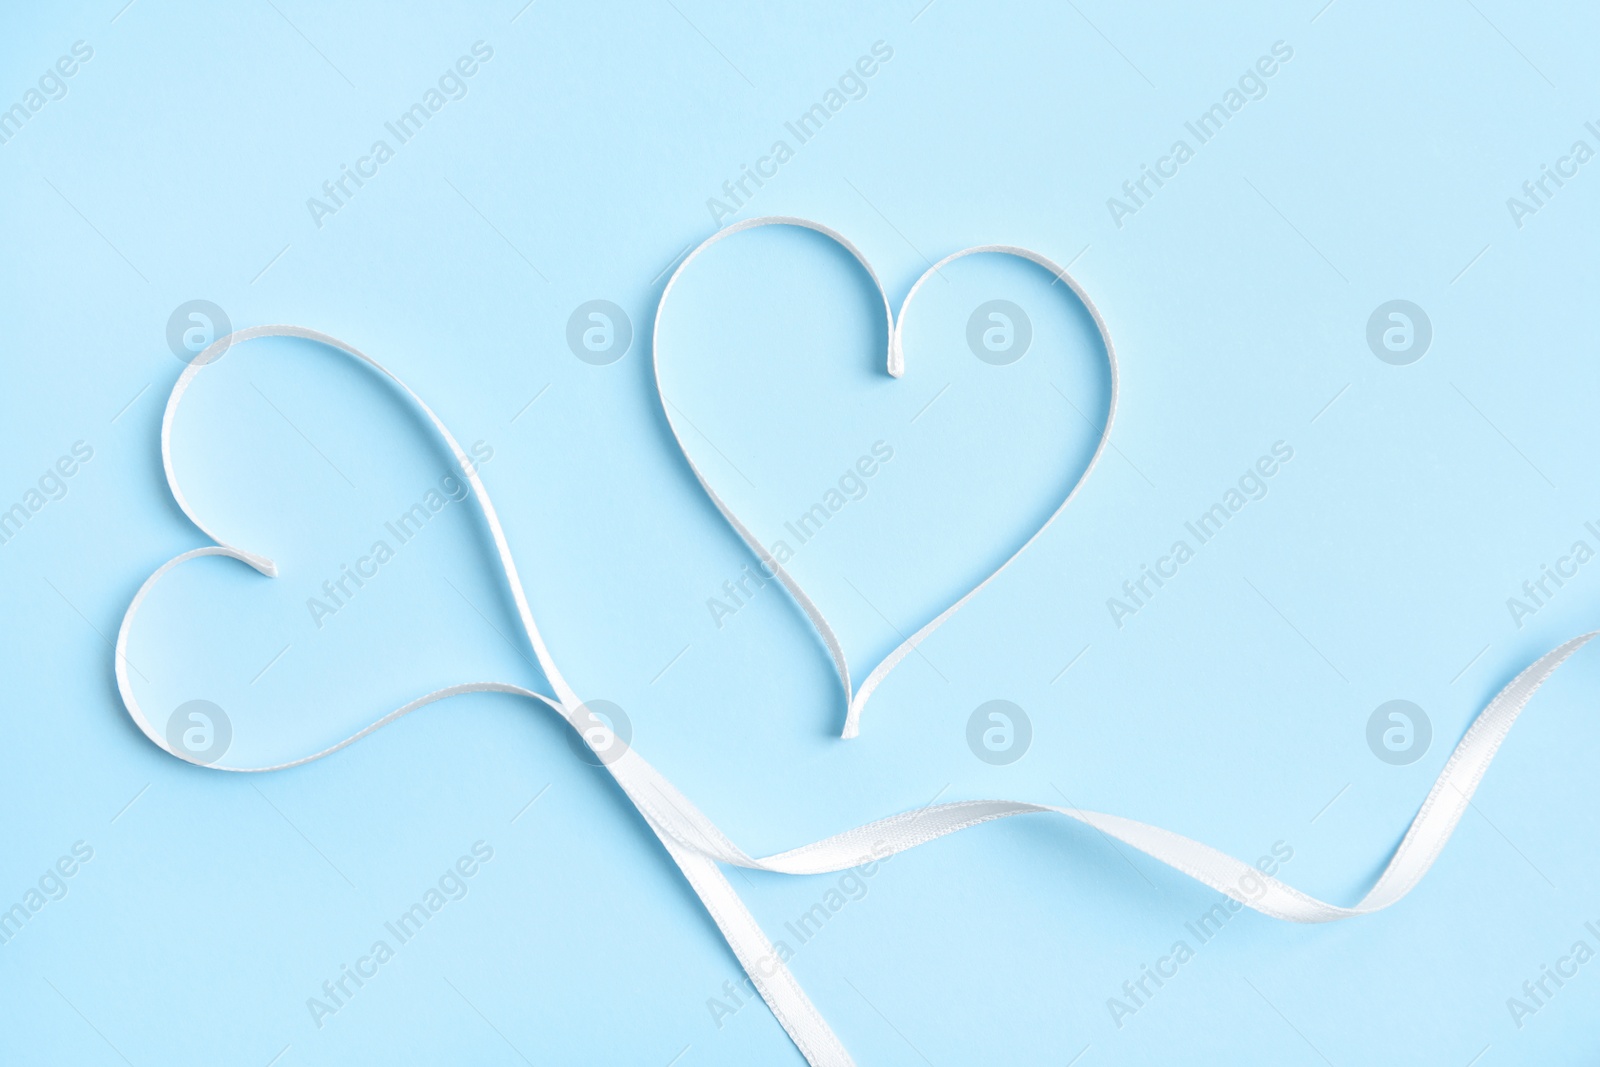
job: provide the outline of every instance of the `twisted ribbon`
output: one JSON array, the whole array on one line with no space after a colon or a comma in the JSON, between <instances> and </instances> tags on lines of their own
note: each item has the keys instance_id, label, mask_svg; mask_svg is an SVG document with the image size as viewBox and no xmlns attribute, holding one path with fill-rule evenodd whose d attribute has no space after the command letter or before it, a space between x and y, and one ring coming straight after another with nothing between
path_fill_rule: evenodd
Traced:
<instances>
[{"instance_id":1,"label":"twisted ribbon","mask_svg":"<svg viewBox=\"0 0 1600 1067\"><path fill-rule=\"evenodd\" d=\"M558 669L534 620L498 515L472 461L427 403L382 365L344 341L302 326L276 325L247 328L215 341L180 374L164 411L160 443L166 479L180 509L213 544L185 551L158 567L137 590L121 622L115 647L115 674L129 716L155 745L179 759L215 770L250 773L287 769L324 758L397 719L436 701L467 693L492 692L525 696L562 716L601 757L601 763L638 810L697 894L772 1012L811 1067L851 1067L852 1058L791 973L718 864L792 875L829 874L881 859L976 825L1017 815L1052 814L1075 820L1147 854L1249 908L1284 921L1318 923L1367 914L1393 905L1418 885L1453 833L1482 777L1518 715L1552 672L1600 632L1574 637L1534 661L1488 703L1463 736L1379 878L1355 905L1344 907L1319 900L1205 844L1146 823L1082 809L999 799L953 802L902 812L781 853L758 858L747 855L673 785L586 707ZM446 686L411 701L326 749L288 762L255 767L205 763L171 744L138 703L128 672L127 647L137 612L149 592L174 568L202 556L224 556L246 564L267 577L278 576L273 560L221 541L193 511L175 476L170 435L179 405L193 379L234 344L265 337L293 337L317 342L369 365L420 410L445 443L478 500L527 641L555 697L505 682L481 681ZM714 492L698 469L694 473L730 524L779 577L825 643L845 690L848 707L844 737L856 736L862 707L887 672L1036 540L1069 503L1109 441L1110 416L1092 461L1056 512L998 569L896 648L854 693L840 642L812 602ZM926 280L943 265L967 255L990 251L1017 256L1050 270L1084 302L1105 339L1112 372L1112 414L1116 399L1116 366L1105 324L1082 289L1063 269L1041 255L1015 246L986 245L955 252L930 268L912 287L897 319L884 294L889 336L887 372L898 378L905 368L901 337L906 307ZM775 224L802 226L834 239L861 262L883 296L878 278L856 246L828 227L801 218L776 217L749 220L718 232L686 257L663 291L656 322L656 381L659 394L659 311L686 266L715 242L744 230ZM679 433L663 400L674 437Z\"/></svg>"}]
</instances>

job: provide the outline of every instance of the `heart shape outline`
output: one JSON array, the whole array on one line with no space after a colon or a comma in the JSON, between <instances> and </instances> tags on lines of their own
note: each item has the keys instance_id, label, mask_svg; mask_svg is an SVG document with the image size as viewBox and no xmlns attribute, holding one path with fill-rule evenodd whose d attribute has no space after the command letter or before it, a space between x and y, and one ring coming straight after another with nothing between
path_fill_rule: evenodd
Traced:
<instances>
[{"instance_id":1,"label":"heart shape outline","mask_svg":"<svg viewBox=\"0 0 1600 1067\"><path fill-rule=\"evenodd\" d=\"M125 612L116 639L114 669L119 692L132 719L149 740L174 757L213 770L248 773L284 770L324 758L412 711L449 696L473 692L505 692L538 700L571 721L583 704L555 664L529 606L497 514L473 462L434 411L406 383L373 358L344 341L314 329L291 325L267 325L244 328L217 339L181 371L164 408L160 436L163 471L167 485L181 512L212 544L189 550L160 565L141 584ZM181 488L172 457L172 429L184 395L202 368L218 360L230 347L258 338L285 337L316 342L364 363L399 392L423 414L449 449L480 505L518 614L541 672L557 697L500 682L463 683L438 689L391 712L335 744L313 754L275 765L247 767L205 762L172 747L162 731L148 719L133 690L126 650L140 605L170 570L202 556L220 556L240 561L270 579L279 577L278 565L268 557L234 546L217 535L195 512Z\"/></svg>"},{"instance_id":2,"label":"heart shape outline","mask_svg":"<svg viewBox=\"0 0 1600 1067\"><path fill-rule=\"evenodd\" d=\"M867 257L843 234L823 224L795 216L761 216L727 226L701 243L680 262L660 294L652 328L651 358L653 383L671 434L689 468L718 511L802 610L829 654L845 693L846 715L840 737L847 740L859 736L861 715L868 700L889 673L929 636L1002 573L1051 527L1083 487L1107 448L1118 404L1119 372L1114 344L1104 318L1086 291L1067 270L1040 253L1020 246L1001 244L975 245L949 254L922 273L908 291L896 314L881 280ZM1041 525L992 571L889 652L868 674L857 691L841 641L818 607L800 585L723 500L691 456L661 382L661 326L671 291L690 264L712 246L741 232L773 225L791 226L820 233L847 250L866 271L884 304L887 332L886 372L895 379L904 376L905 362L902 336L906 315L922 286L945 265L970 255L992 253L1014 256L1044 268L1066 285L1088 311L1104 347L1110 378L1110 396L1106 419L1092 456L1061 502Z\"/></svg>"}]
</instances>

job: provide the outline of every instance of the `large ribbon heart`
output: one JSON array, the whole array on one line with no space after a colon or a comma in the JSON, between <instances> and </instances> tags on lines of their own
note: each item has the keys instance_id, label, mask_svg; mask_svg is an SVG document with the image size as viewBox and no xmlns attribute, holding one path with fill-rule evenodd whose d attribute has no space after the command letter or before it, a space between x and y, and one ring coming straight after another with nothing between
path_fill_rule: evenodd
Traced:
<instances>
[{"instance_id":1,"label":"large ribbon heart","mask_svg":"<svg viewBox=\"0 0 1600 1067\"><path fill-rule=\"evenodd\" d=\"M873 693L892 670L934 632L991 583L1048 530L1082 488L1107 447L1117 407L1118 371L1114 346L1104 320L1086 292L1066 270L1038 252L1017 246L997 244L976 246L953 253L931 265L910 288L897 316L874 268L859 249L840 233L820 223L796 217L772 216L749 219L724 228L683 259L666 284L660 298L652 336L653 379L668 425L685 461L717 509L760 560L767 574L776 577L805 615L826 648L845 692L846 712L841 737L858 737L863 709ZM1110 396L1107 415L1091 458L1058 506L1024 542L987 575L895 647L870 672L856 690L841 641L813 599L716 491L687 448L675 405L668 402L661 380L663 342L662 321L671 293L692 263L712 246L740 232L773 225L794 226L820 233L843 247L865 269L883 303L887 328L886 372L893 378L902 377L905 367L903 336L906 314L924 284L948 264L971 255L993 253L1013 256L1040 266L1066 285L1090 314L1103 344L1110 374Z\"/></svg>"},{"instance_id":2,"label":"large ribbon heart","mask_svg":"<svg viewBox=\"0 0 1600 1067\"><path fill-rule=\"evenodd\" d=\"M850 1067L854 1061L799 984L719 867L719 863L789 875L823 875L861 866L982 823L1025 814L1053 814L1076 820L1147 854L1245 906L1284 921L1319 923L1370 913L1396 903L1421 881L1456 828L1483 776L1518 715L1549 675L1600 632L1577 636L1536 660L1490 701L1462 738L1378 880L1358 903L1348 908L1323 902L1257 870L1255 866L1176 833L1115 815L1021 801L971 800L934 805L884 818L779 854L752 858L585 706L558 669L536 624L496 511L472 461L427 404L395 376L353 346L316 331L293 325L249 328L218 340L181 373L168 402L162 422L161 447L167 482L180 508L214 543L185 551L158 567L137 590L119 628L114 654L117 686L130 717L156 746L187 762L229 772L262 772L292 767L326 757L404 715L447 697L480 691L524 696L561 715L592 748L688 880L764 1000L811 1067ZM520 623L554 697L509 682L479 681L452 685L418 697L321 752L271 766L239 766L209 763L175 746L144 711L134 690L126 654L140 605L165 575L195 558L217 555L241 561L267 577L276 577L276 565L267 557L220 541L197 516L180 488L171 457L171 429L182 399L194 377L232 345L274 335L313 340L365 363L389 382L422 413L454 457L480 505ZM852 247L828 228L803 220L777 220L818 230ZM1049 261L1005 246L986 246L1044 263ZM890 344L890 373L900 367L897 344Z\"/></svg>"}]
</instances>

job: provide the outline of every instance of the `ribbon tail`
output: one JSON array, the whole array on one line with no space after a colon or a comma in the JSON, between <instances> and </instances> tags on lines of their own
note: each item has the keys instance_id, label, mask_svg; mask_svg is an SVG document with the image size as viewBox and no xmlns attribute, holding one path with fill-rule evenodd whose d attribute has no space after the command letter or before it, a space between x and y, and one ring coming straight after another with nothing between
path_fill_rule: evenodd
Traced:
<instances>
[{"instance_id":1,"label":"ribbon tail","mask_svg":"<svg viewBox=\"0 0 1600 1067\"><path fill-rule=\"evenodd\" d=\"M715 861L678 843L651 821L651 827L691 885L771 1011L811 1067L855 1067L855 1062L807 995Z\"/></svg>"}]
</instances>

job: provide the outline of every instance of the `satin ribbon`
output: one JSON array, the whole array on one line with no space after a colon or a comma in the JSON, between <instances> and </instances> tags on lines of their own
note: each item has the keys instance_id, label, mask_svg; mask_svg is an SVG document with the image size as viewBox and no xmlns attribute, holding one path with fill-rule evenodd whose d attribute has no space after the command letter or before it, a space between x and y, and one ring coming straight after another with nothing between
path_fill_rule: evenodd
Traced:
<instances>
[{"instance_id":1,"label":"satin ribbon","mask_svg":"<svg viewBox=\"0 0 1600 1067\"><path fill-rule=\"evenodd\" d=\"M434 412L395 375L354 347L316 330L287 325L251 327L215 341L180 374L166 406L160 435L165 476L180 510L214 543L179 554L156 569L139 588L124 615L114 647L117 685L129 715L151 742L177 758L215 770L247 773L280 770L322 759L418 708L460 694L490 692L523 696L557 713L602 754L601 763L631 801L692 886L769 1008L811 1067L849 1067L854 1061L782 960L723 872L719 864L800 876L840 872L986 822L1026 814L1050 814L1081 822L1268 916L1292 922L1321 923L1374 912L1397 902L1420 882L1452 835L1498 748L1529 700L1554 671L1600 632L1577 636L1535 660L1487 704L1457 746L1379 878L1356 904L1346 907L1318 900L1208 845L1146 823L1082 809L999 799L953 802L902 812L772 856L750 857L629 745L597 722L559 671L535 622L501 523L476 467ZM324 750L270 767L207 764L170 744L164 732L146 716L132 688L126 651L136 615L147 595L171 570L204 555L236 559L270 578L278 574L273 560L221 541L194 512L181 489L172 463L171 432L177 410L194 377L233 345L265 336L312 340L368 364L420 410L448 448L477 497L524 634L555 697L505 682L481 681L447 686L415 699ZM833 656L849 705L844 736L855 736L866 698L895 664L994 578L985 579L891 653L854 694L838 640L800 588L785 574L784 586L801 606ZM952 260L982 251L1018 255L1051 271L1080 297L1105 337L1105 324L1075 281L1047 258L1015 246L991 245L957 252L930 268L909 292L907 304L930 275ZM784 224L810 228L839 242L872 272L861 253L835 231L806 219L753 219L722 230L690 253L663 291L663 302L686 265L717 240L757 226ZM888 372L898 377L905 365L900 340L904 309L898 323L885 297L889 336ZM758 555L771 559L695 470L719 509ZM1088 468L1050 520L996 571L1004 569L1059 516L1087 475ZM1110 417L1094 456L1096 460L1109 440ZM1112 370L1112 408L1116 397L1115 361L1106 338Z\"/></svg>"},{"instance_id":2,"label":"satin ribbon","mask_svg":"<svg viewBox=\"0 0 1600 1067\"><path fill-rule=\"evenodd\" d=\"M652 335L652 365L655 385L668 425L690 469L719 511L801 608L827 649L844 689L847 709L841 736L847 740L858 736L862 709L884 678L931 634L1003 572L1055 522L1087 480L1107 448L1117 406L1119 382L1115 349L1103 318L1088 294L1063 268L1041 254L1019 246L999 244L976 246L950 254L930 266L909 289L897 318L875 269L855 245L840 233L815 221L789 216L769 216L747 220L726 227L701 244L680 263L662 291ZM848 251L866 271L884 304L888 339L886 368L889 375L898 379L904 372L903 330L906 312L923 286L945 266L967 256L984 253L1009 255L1039 265L1066 284L1088 311L1104 344L1110 375L1110 392L1107 418L1089 462L1058 507L1029 538L985 578L896 647L869 674L858 690L854 690L842 645L816 604L720 497L694 461L673 414L673 405L667 403L661 381L662 322L669 295L688 266L711 246L740 232L773 225L793 226L821 233Z\"/></svg>"}]
</instances>

